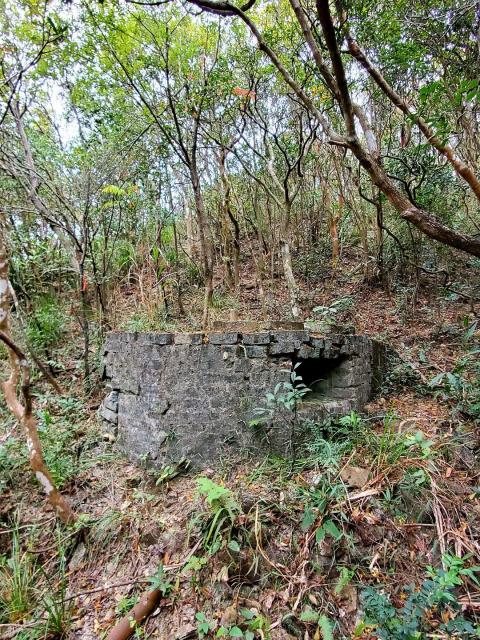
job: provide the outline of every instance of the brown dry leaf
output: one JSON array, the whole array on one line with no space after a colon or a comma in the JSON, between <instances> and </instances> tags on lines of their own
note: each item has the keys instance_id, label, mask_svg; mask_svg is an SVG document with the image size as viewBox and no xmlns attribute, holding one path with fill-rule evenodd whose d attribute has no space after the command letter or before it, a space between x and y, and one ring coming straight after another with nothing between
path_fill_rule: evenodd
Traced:
<instances>
[{"instance_id":1,"label":"brown dry leaf","mask_svg":"<svg viewBox=\"0 0 480 640\"><path fill-rule=\"evenodd\" d=\"M357 610L358 604L358 599L357 590L354 585L349 584L344 587L341 594L343 604L347 613L353 613Z\"/></svg>"},{"instance_id":2,"label":"brown dry leaf","mask_svg":"<svg viewBox=\"0 0 480 640\"><path fill-rule=\"evenodd\" d=\"M214 578L214 582L220 582L227 583L229 579L228 567L227 565L223 565L217 573Z\"/></svg>"},{"instance_id":3,"label":"brown dry leaf","mask_svg":"<svg viewBox=\"0 0 480 640\"><path fill-rule=\"evenodd\" d=\"M267 595L264 596L263 601L263 606L266 610L270 610L277 595L278 594L274 591L270 591Z\"/></svg>"},{"instance_id":4,"label":"brown dry leaf","mask_svg":"<svg viewBox=\"0 0 480 640\"><path fill-rule=\"evenodd\" d=\"M341 479L347 484L355 488L363 488L367 484L369 475L369 469L366 469L354 466L345 466L340 473Z\"/></svg>"},{"instance_id":5,"label":"brown dry leaf","mask_svg":"<svg viewBox=\"0 0 480 640\"><path fill-rule=\"evenodd\" d=\"M220 624L226 627L232 626L236 623L238 615L237 608L234 604L226 608L223 612L221 616Z\"/></svg>"},{"instance_id":6,"label":"brown dry leaf","mask_svg":"<svg viewBox=\"0 0 480 640\"><path fill-rule=\"evenodd\" d=\"M250 98L255 98L256 95L254 91L242 88L237 86L232 89L232 94L238 96Z\"/></svg>"}]
</instances>

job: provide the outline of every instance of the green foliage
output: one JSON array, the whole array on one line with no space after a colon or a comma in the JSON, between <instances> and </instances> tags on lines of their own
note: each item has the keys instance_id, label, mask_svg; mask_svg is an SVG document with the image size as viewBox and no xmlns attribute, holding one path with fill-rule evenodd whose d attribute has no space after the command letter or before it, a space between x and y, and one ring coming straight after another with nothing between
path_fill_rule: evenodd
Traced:
<instances>
[{"instance_id":1,"label":"green foliage","mask_svg":"<svg viewBox=\"0 0 480 640\"><path fill-rule=\"evenodd\" d=\"M388 414L384 417L381 429L374 429L362 418L356 413L352 411L349 415L342 417L330 417L318 424L308 424L311 436L310 441L307 445L307 451L311 456L310 461L317 461L322 466L334 472L340 463L342 456L357 450L368 456L374 465L393 465L397 463L403 458L418 454L422 457L430 457L432 442L426 439L423 433L419 432L415 435L399 433L396 428L397 417L393 414Z\"/></svg>"},{"instance_id":2,"label":"green foliage","mask_svg":"<svg viewBox=\"0 0 480 640\"><path fill-rule=\"evenodd\" d=\"M130 240L125 238L119 240L115 243L112 261L112 266L115 271L122 274L128 273L131 268L135 266L138 257L137 254L137 246Z\"/></svg>"},{"instance_id":3,"label":"green foliage","mask_svg":"<svg viewBox=\"0 0 480 640\"><path fill-rule=\"evenodd\" d=\"M66 568L65 548L61 530L57 529L56 540L58 562L47 571L37 561L36 556L21 548L18 524L14 523L13 528L10 555L0 557L0 624L24 624L26 629L23 635L17 636L30 640L45 638L60 638L67 637L72 622L73 601L69 601L66 596L68 583L68 576Z\"/></svg>"},{"instance_id":4,"label":"green foliage","mask_svg":"<svg viewBox=\"0 0 480 640\"><path fill-rule=\"evenodd\" d=\"M304 623L317 625L322 636L314 636L316 637L320 637L324 640L333 640L333 623L327 616L314 610L309 605L303 609L299 619Z\"/></svg>"},{"instance_id":5,"label":"green foliage","mask_svg":"<svg viewBox=\"0 0 480 640\"><path fill-rule=\"evenodd\" d=\"M348 568L344 566L340 568L340 572L338 580L336 586L335 584L334 593L339 596L348 585L349 585L355 574L355 570Z\"/></svg>"},{"instance_id":6,"label":"green foliage","mask_svg":"<svg viewBox=\"0 0 480 640\"><path fill-rule=\"evenodd\" d=\"M221 293L215 290L212 297L212 307L217 310L238 309L239 307L238 301L233 297L225 293Z\"/></svg>"},{"instance_id":7,"label":"green foliage","mask_svg":"<svg viewBox=\"0 0 480 640\"><path fill-rule=\"evenodd\" d=\"M69 481L80 473L81 469L87 461L78 459L77 447L86 446L86 442L75 441L78 436L76 432L81 432L83 438L83 428L80 422L73 424L66 418L55 419L46 409L39 412L38 432L42 444L45 462L51 473L57 488L61 488ZM89 432L88 439L95 439L95 433Z\"/></svg>"},{"instance_id":8,"label":"green foliage","mask_svg":"<svg viewBox=\"0 0 480 640\"><path fill-rule=\"evenodd\" d=\"M168 482L179 475L187 472L190 467L190 461L185 458L183 458L174 464L170 465L165 465L160 472L157 477L155 483L156 486L160 486Z\"/></svg>"},{"instance_id":9,"label":"green foliage","mask_svg":"<svg viewBox=\"0 0 480 640\"><path fill-rule=\"evenodd\" d=\"M87 451L98 441L98 435L93 427L85 432L83 424L85 417L85 408L81 400L67 397L59 398L48 396L48 408L38 411L38 431L42 446L45 461L57 486L61 488L79 474L93 465L100 459L99 454L88 456L79 454L82 450ZM19 472L29 469L27 446L22 436L11 436L4 442L0 443L0 488L13 480Z\"/></svg>"},{"instance_id":10,"label":"green foliage","mask_svg":"<svg viewBox=\"0 0 480 640\"><path fill-rule=\"evenodd\" d=\"M417 372L413 368L410 364L394 356L389 356L390 361L382 381L382 385L380 391L382 395L387 395L402 391L406 388L414 388L421 393L424 391L424 387Z\"/></svg>"},{"instance_id":11,"label":"green foliage","mask_svg":"<svg viewBox=\"0 0 480 640\"><path fill-rule=\"evenodd\" d=\"M434 390L436 395L452 405L455 416L462 415L470 418L476 423L480 423L480 349L474 347L458 360L453 370L439 374L430 381L430 388ZM468 342L476 329L478 323L474 323L465 334L464 340Z\"/></svg>"},{"instance_id":12,"label":"green foliage","mask_svg":"<svg viewBox=\"0 0 480 640\"><path fill-rule=\"evenodd\" d=\"M321 468L328 474L337 473L344 455L352 448L351 440L347 439L341 440L334 437L330 437L329 430L334 421L328 419L319 424L312 421L306 421L305 427L308 431L308 436L305 447L305 452L308 457L309 463L317 465ZM352 441L355 437L355 432L352 432ZM339 425L342 422L338 421Z\"/></svg>"},{"instance_id":13,"label":"green foliage","mask_svg":"<svg viewBox=\"0 0 480 640\"><path fill-rule=\"evenodd\" d=\"M36 603L36 586L40 576L40 572L31 555L21 551L18 532L14 527L12 539L12 549L9 557L0 556L0 623L13 623L20 622L29 616Z\"/></svg>"},{"instance_id":14,"label":"green foliage","mask_svg":"<svg viewBox=\"0 0 480 640\"><path fill-rule=\"evenodd\" d=\"M288 382L278 382L273 391L274 392L268 392L265 397L265 406L255 408L254 411L257 417L250 420L250 426L256 427L270 420L274 417L276 411L283 410L295 415L298 404L311 390L302 382L302 377L296 373L296 369L301 365L298 363L293 367L292 371L284 370L283 371L290 374Z\"/></svg>"},{"instance_id":15,"label":"green foliage","mask_svg":"<svg viewBox=\"0 0 480 640\"><path fill-rule=\"evenodd\" d=\"M399 610L393 606L388 596L370 587L364 590L363 597L365 614L364 625L374 628L376 634L380 640L411 640L423 637L434 629L443 632L449 637L457 637L465 640L478 637L480 629L476 627L460 613L461 607L455 595L455 588L463 583L462 578L467 577L475 582L478 582L475 574L480 571L480 567L466 567L465 563L468 557L460 558L447 554L441 559L445 568L440 569L428 568L428 576L417 590L413 585L407 589L405 603Z\"/></svg>"},{"instance_id":16,"label":"green foliage","mask_svg":"<svg viewBox=\"0 0 480 640\"><path fill-rule=\"evenodd\" d=\"M69 632L71 625L74 607L74 601L67 599L68 581L68 576L66 556L66 552L61 536L60 530L57 530L57 545L59 553L59 564L54 581L42 566L41 570L42 574L49 588L49 593L42 598L42 603L46 611L45 635L49 634L54 637L65 637Z\"/></svg>"},{"instance_id":17,"label":"green foliage","mask_svg":"<svg viewBox=\"0 0 480 640\"><path fill-rule=\"evenodd\" d=\"M335 520L338 522L337 516L329 515L329 506L341 499L345 494L345 486L341 483L333 483L328 475L323 478L319 478L316 485L308 490L300 489L299 494L300 499L304 506L304 510L300 525L301 531L306 531L315 525L315 539L318 545L324 541L326 537L331 537L336 543L344 536L344 532L340 529Z\"/></svg>"},{"instance_id":18,"label":"green foliage","mask_svg":"<svg viewBox=\"0 0 480 640\"><path fill-rule=\"evenodd\" d=\"M311 328L317 331L328 332L336 328L340 316L351 309L354 304L354 298L351 296L346 296L336 300L328 306L317 306L312 309L314 316L315 317L307 319L305 325L307 328Z\"/></svg>"},{"instance_id":19,"label":"green foliage","mask_svg":"<svg viewBox=\"0 0 480 640\"><path fill-rule=\"evenodd\" d=\"M33 312L29 315L26 330L27 341L35 351L43 353L53 347L57 346L62 336L65 329L65 312L53 297L47 296L37 300Z\"/></svg>"},{"instance_id":20,"label":"green foliage","mask_svg":"<svg viewBox=\"0 0 480 640\"><path fill-rule=\"evenodd\" d=\"M238 516L241 512L240 506L236 501L231 491L206 477L197 478L198 493L205 498L206 503L209 507L210 513L204 522L202 528L204 533L203 540L204 547L212 554L216 552L223 545L228 544L230 537Z\"/></svg>"},{"instance_id":21,"label":"green foliage","mask_svg":"<svg viewBox=\"0 0 480 640\"><path fill-rule=\"evenodd\" d=\"M20 237L13 240L12 254L10 260L10 278L12 286L19 296L25 291L32 295L40 295L40 302L42 295L46 295L47 301L51 296L45 294L61 279L62 285L64 290L70 291L76 282L75 278L72 273L67 255L49 239L38 238L34 233L30 225L25 224L21 226L19 231Z\"/></svg>"},{"instance_id":22,"label":"green foliage","mask_svg":"<svg viewBox=\"0 0 480 640\"><path fill-rule=\"evenodd\" d=\"M199 638L240 638L244 640L256 640L254 639L270 640L269 622L264 616L257 614L250 609L243 608L238 611L238 620L237 624L228 626L220 625L213 621L209 620L204 612L197 612L195 616Z\"/></svg>"},{"instance_id":23,"label":"green foliage","mask_svg":"<svg viewBox=\"0 0 480 640\"><path fill-rule=\"evenodd\" d=\"M147 311L137 311L121 325L122 330L132 332L161 331L171 331L175 329L175 325L166 318L163 306L157 306Z\"/></svg>"},{"instance_id":24,"label":"green foliage","mask_svg":"<svg viewBox=\"0 0 480 640\"><path fill-rule=\"evenodd\" d=\"M123 596L117 603L116 607L116 611L117 615L124 617L128 614L131 610L139 601L139 595L135 595L133 596Z\"/></svg>"},{"instance_id":25,"label":"green foliage","mask_svg":"<svg viewBox=\"0 0 480 640\"><path fill-rule=\"evenodd\" d=\"M149 578L150 586L150 590L159 590L164 598L172 592L174 586L171 580L169 580L166 576L164 568L163 563L160 563L154 575Z\"/></svg>"},{"instance_id":26,"label":"green foliage","mask_svg":"<svg viewBox=\"0 0 480 640\"><path fill-rule=\"evenodd\" d=\"M350 296L346 296L335 301L328 306L319 306L315 307L312 311L319 317L323 319L332 320L334 316L341 312L345 311L351 308L354 302L353 298Z\"/></svg>"},{"instance_id":27,"label":"green foliage","mask_svg":"<svg viewBox=\"0 0 480 640\"><path fill-rule=\"evenodd\" d=\"M412 466L405 469L402 477L396 486L386 488L383 494L382 501L383 508L398 518L416 521L424 521L425 516L430 520L431 500L431 480L428 473L425 469Z\"/></svg>"}]
</instances>

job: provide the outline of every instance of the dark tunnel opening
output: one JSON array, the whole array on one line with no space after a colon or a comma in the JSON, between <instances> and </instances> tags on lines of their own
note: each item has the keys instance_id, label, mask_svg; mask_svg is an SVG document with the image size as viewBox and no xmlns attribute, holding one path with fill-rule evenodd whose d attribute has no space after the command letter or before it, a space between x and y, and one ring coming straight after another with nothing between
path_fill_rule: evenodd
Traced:
<instances>
[{"instance_id":1,"label":"dark tunnel opening","mask_svg":"<svg viewBox=\"0 0 480 640\"><path fill-rule=\"evenodd\" d=\"M311 358L298 358L292 362L292 366L295 367L295 372L300 378L297 384L303 383L311 390L305 397L305 402L322 401L330 397L330 391L335 384L332 378L334 373L344 361L346 357L343 356L331 359Z\"/></svg>"}]
</instances>

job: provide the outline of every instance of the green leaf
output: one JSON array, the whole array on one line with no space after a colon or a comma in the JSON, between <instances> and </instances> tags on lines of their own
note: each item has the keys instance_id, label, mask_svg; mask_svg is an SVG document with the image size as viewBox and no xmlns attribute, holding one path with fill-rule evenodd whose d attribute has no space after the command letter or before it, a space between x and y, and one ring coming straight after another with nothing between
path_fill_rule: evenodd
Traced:
<instances>
[{"instance_id":1,"label":"green leaf","mask_svg":"<svg viewBox=\"0 0 480 640\"><path fill-rule=\"evenodd\" d=\"M440 373L430 380L429 385L430 386L435 386L442 383L443 379L445 375L444 373Z\"/></svg>"},{"instance_id":2,"label":"green leaf","mask_svg":"<svg viewBox=\"0 0 480 640\"><path fill-rule=\"evenodd\" d=\"M246 620L252 620L255 616L254 611L253 613L250 609L244 608L240 609L241 616Z\"/></svg>"},{"instance_id":3,"label":"green leaf","mask_svg":"<svg viewBox=\"0 0 480 640\"><path fill-rule=\"evenodd\" d=\"M319 614L310 607L307 606L301 613L300 616L300 621L307 623L314 623L318 622L319 618Z\"/></svg>"},{"instance_id":4,"label":"green leaf","mask_svg":"<svg viewBox=\"0 0 480 640\"><path fill-rule=\"evenodd\" d=\"M235 626L231 628L229 632L230 637L235 638L243 638L244 636L243 631L237 626Z\"/></svg>"},{"instance_id":5,"label":"green leaf","mask_svg":"<svg viewBox=\"0 0 480 640\"><path fill-rule=\"evenodd\" d=\"M228 544L228 548L232 551L237 553L240 552L241 548L238 542L237 541L232 539Z\"/></svg>"},{"instance_id":6,"label":"green leaf","mask_svg":"<svg viewBox=\"0 0 480 640\"><path fill-rule=\"evenodd\" d=\"M308 529L315 521L315 515L312 510L310 506L309 506L305 509L301 523L301 527L302 531L304 531Z\"/></svg>"},{"instance_id":7,"label":"green leaf","mask_svg":"<svg viewBox=\"0 0 480 640\"><path fill-rule=\"evenodd\" d=\"M331 535L334 539L338 541L342 536L343 534L341 530L339 530L335 523L331 520L326 520L323 525L323 527L325 530L327 534Z\"/></svg>"},{"instance_id":8,"label":"green leaf","mask_svg":"<svg viewBox=\"0 0 480 640\"><path fill-rule=\"evenodd\" d=\"M316 531L315 537L317 544L321 543L325 538L326 534L326 532L323 526L320 526Z\"/></svg>"},{"instance_id":9,"label":"green leaf","mask_svg":"<svg viewBox=\"0 0 480 640\"><path fill-rule=\"evenodd\" d=\"M326 615L322 614L319 618L318 623L322 636L323 640L334 640L333 633L333 626L330 620Z\"/></svg>"}]
</instances>

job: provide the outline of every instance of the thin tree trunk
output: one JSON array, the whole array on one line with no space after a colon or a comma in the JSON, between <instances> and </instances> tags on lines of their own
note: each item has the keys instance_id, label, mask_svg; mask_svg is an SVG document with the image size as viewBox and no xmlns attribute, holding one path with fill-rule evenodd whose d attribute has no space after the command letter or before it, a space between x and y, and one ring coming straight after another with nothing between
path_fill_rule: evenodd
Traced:
<instances>
[{"instance_id":1,"label":"thin tree trunk","mask_svg":"<svg viewBox=\"0 0 480 640\"><path fill-rule=\"evenodd\" d=\"M202 325L205 329L208 325L209 315L213 294L213 246L212 244L200 186L200 182L196 166L193 162L190 167L191 180L194 193L195 207L199 232L200 248L205 290L203 308Z\"/></svg>"},{"instance_id":2,"label":"thin tree trunk","mask_svg":"<svg viewBox=\"0 0 480 640\"><path fill-rule=\"evenodd\" d=\"M65 524L72 524L77 519L69 503L58 491L43 458L41 443L38 435L37 422L32 410L32 401L30 391L30 367L26 356L11 338L10 323L10 297L11 287L8 277L8 257L4 235L4 230L0 228L0 338L8 348L11 371L8 380L0 384L3 391L7 406L24 429L31 468L46 494L47 499ZM17 386L21 379L22 385L23 405L17 395Z\"/></svg>"}]
</instances>

